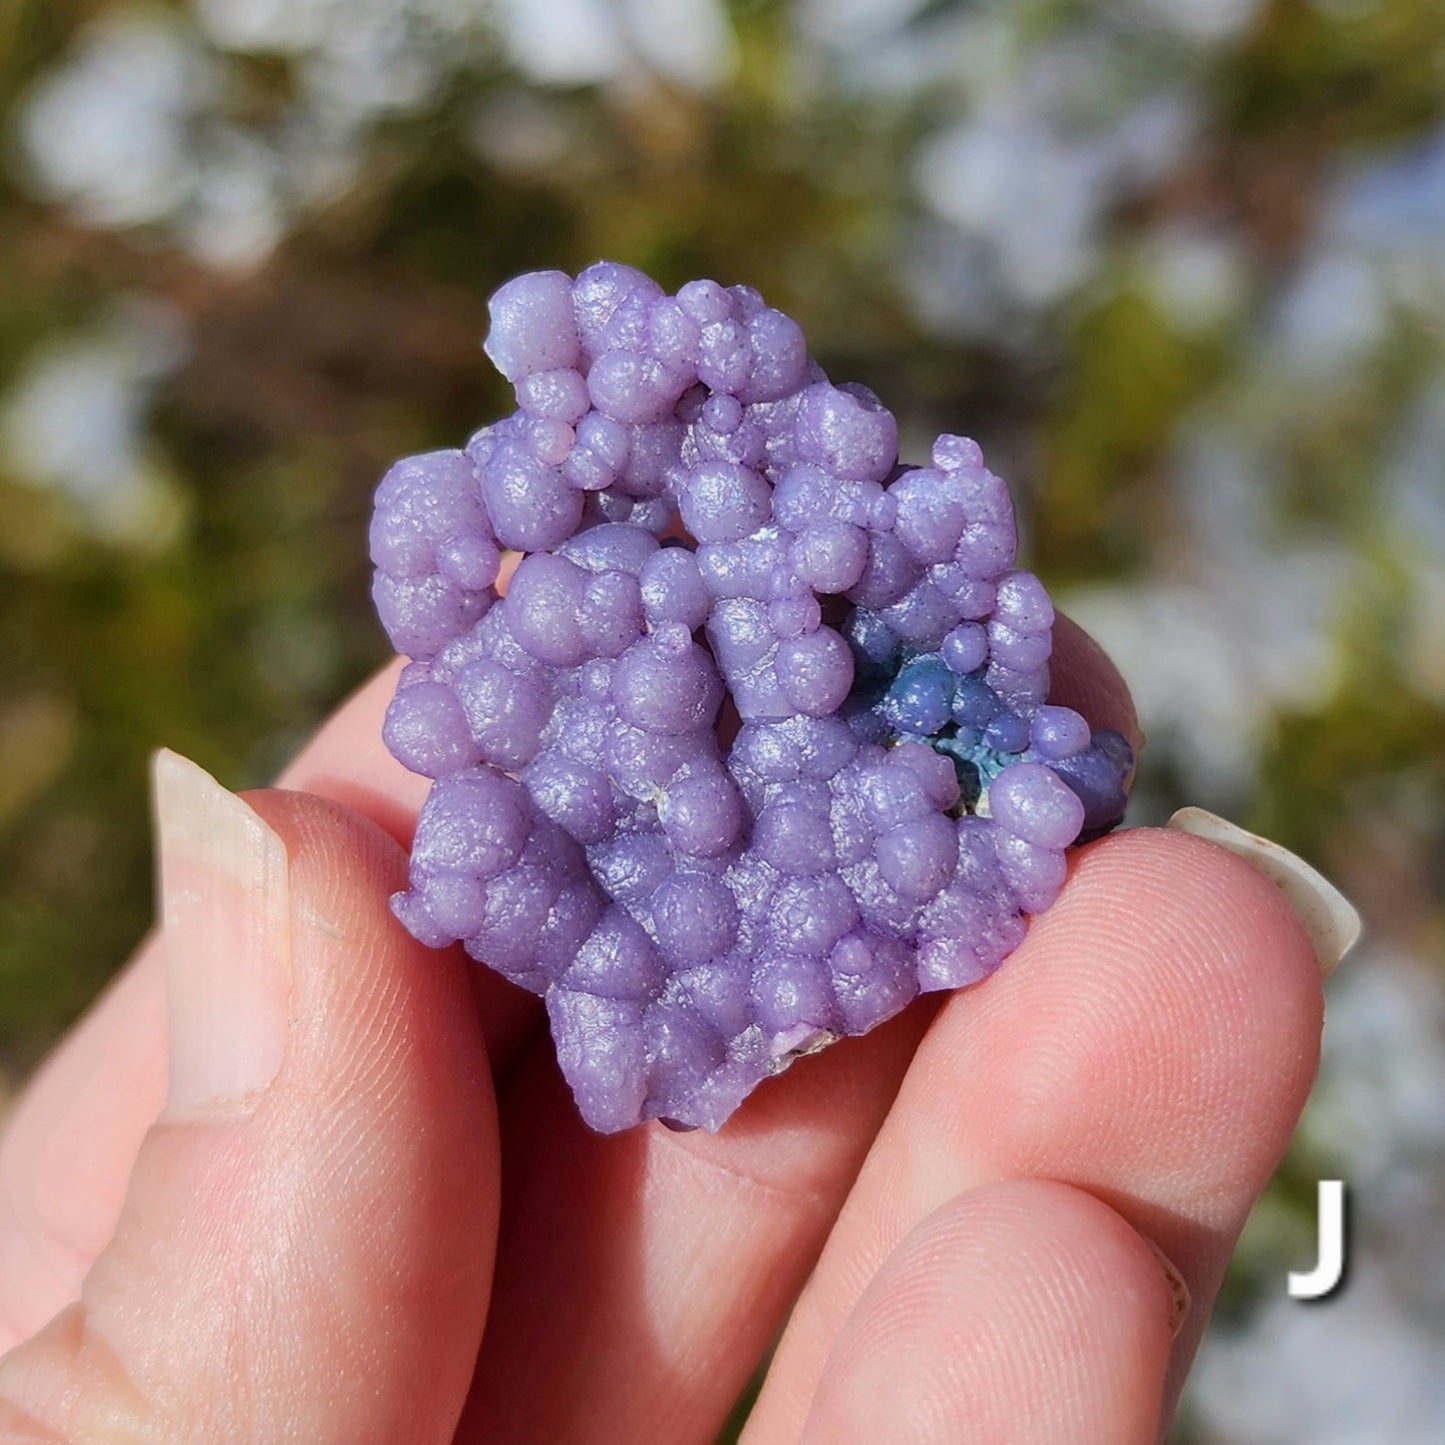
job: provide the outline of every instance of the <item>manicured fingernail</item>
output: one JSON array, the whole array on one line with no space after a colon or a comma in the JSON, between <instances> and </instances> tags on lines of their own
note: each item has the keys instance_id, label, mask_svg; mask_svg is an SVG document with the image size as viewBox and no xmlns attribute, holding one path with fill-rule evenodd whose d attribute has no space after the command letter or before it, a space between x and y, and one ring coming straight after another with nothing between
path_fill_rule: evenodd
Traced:
<instances>
[{"instance_id":1,"label":"manicured fingernail","mask_svg":"<svg viewBox=\"0 0 1445 1445\"><path fill-rule=\"evenodd\" d=\"M275 1077L281 1065L289 1029L291 985L291 939L287 853L281 839L243 801L182 756L164 749L153 759L153 790L158 843L160 896L166 961L169 1046L168 1117L248 1112Z\"/></svg>"},{"instance_id":2,"label":"manicured fingernail","mask_svg":"<svg viewBox=\"0 0 1445 1445\"><path fill-rule=\"evenodd\" d=\"M1191 1294L1181 1273L1160 1247L1148 1236L1140 1235L1158 1260L1164 1277L1169 1299L1169 1327L1172 1340L1177 1337L1191 1307Z\"/></svg>"},{"instance_id":3,"label":"manicured fingernail","mask_svg":"<svg viewBox=\"0 0 1445 1445\"><path fill-rule=\"evenodd\" d=\"M1277 885L1302 922L1314 946L1322 972L1327 978L1360 938L1362 927L1360 916L1343 894L1311 865L1277 843L1254 834L1206 810L1188 806L1172 815L1167 826L1211 841L1243 858Z\"/></svg>"}]
</instances>

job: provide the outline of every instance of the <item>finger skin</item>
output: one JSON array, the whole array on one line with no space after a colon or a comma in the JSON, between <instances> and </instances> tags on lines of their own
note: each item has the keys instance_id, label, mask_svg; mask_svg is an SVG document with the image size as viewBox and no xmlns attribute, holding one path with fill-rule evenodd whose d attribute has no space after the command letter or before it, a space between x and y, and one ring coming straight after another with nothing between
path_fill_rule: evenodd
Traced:
<instances>
[{"instance_id":1,"label":"finger skin","mask_svg":"<svg viewBox=\"0 0 1445 1445\"><path fill-rule=\"evenodd\" d=\"M1061 1181L1096 1195L1162 1248L1180 1270L1195 1303L1172 1353L1170 1400L1198 1341L1237 1234L1285 1148L1315 1073L1322 1009L1320 978L1308 939L1274 886L1233 855L1189 836L1139 828L1082 849L1058 903L1033 923L1025 943L992 979L946 1003L926 1036L784 1336L744 1440L750 1445L796 1440L837 1332L884 1259L925 1214L960 1192L1000 1179L1035 1178Z\"/></svg>"},{"instance_id":2,"label":"finger skin","mask_svg":"<svg viewBox=\"0 0 1445 1445\"><path fill-rule=\"evenodd\" d=\"M1137 755L1143 747L1144 738L1127 684L1101 646L1081 627L1065 614L1057 613L1053 630L1053 651L1050 661L1051 688L1050 702L1071 707L1088 719L1095 728L1112 728L1126 737Z\"/></svg>"},{"instance_id":3,"label":"finger skin","mask_svg":"<svg viewBox=\"0 0 1445 1445\"><path fill-rule=\"evenodd\" d=\"M390 755L382 740L382 723L405 661L398 657L377 672L327 719L278 779L278 787L329 797L372 819L405 847L409 848L417 814L426 796L431 781L407 770Z\"/></svg>"},{"instance_id":4,"label":"finger skin","mask_svg":"<svg viewBox=\"0 0 1445 1445\"><path fill-rule=\"evenodd\" d=\"M943 1204L913 1228L882 1265L839 1331L801 1435L802 1445L949 1445L962 1440L984 1445L1151 1445L1157 1434L1164 1376L1170 1353L1170 1300L1159 1265L1144 1241L1116 1212L1084 1192L1039 1180L984 1185Z\"/></svg>"},{"instance_id":5,"label":"finger skin","mask_svg":"<svg viewBox=\"0 0 1445 1445\"><path fill-rule=\"evenodd\" d=\"M584 1126L543 1040L502 1105L507 1181L492 1312L457 1445L584 1445L619 1439L634 1445L708 1445L773 1337L811 1267L920 1035L926 1014L898 1017L864 1039L843 1041L761 1087L718 1134L672 1132L655 1122L616 1136L597 1136Z\"/></svg>"},{"instance_id":6,"label":"finger skin","mask_svg":"<svg viewBox=\"0 0 1445 1445\"><path fill-rule=\"evenodd\" d=\"M152 937L74 1029L18 1101L0 1145L0 1355L38 1328L75 1297L85 1273L113 1233L124 1191L141 1139L163 1104L166 1080L164 964Z\"/></svg>"},{"instance_id":7,"label":"finger skin","mask_svg":"<svg viewBox=\"0 0 1445 1445\"><path fill-rule=\"evenodd\" d=\"M471 1010L462 960L429 958L390 915L385 900L405 871L402 852L374 824L320 799L277 792L253 796L253 805L283 840L289 858L294 1004L284 1063L253 1112L178 1122L165 1114L143 1139L115 1236L85 1278L79 1301L0 1362L0 1437L38 1424L62 1440L149 1439L227 1445L243 1440L427 1442L447 1439L461 1406L482 1329L490 1281L499 1189L495 1110L482 1040Z\"/></svg>"},{"instance_id":8,"label":"finger skin","mask_svg":"<svg viewBox=\"0 0 1445 1445\"><path fill-rule=\"evenodd\" d=\"M0 1353L19 1342L75 1297L86 1270L114 1232L129 1173L142 1139L161 1108L165 1090L164 964L159 951L149 938L33 1078L13 1109L0 1153ZM371 819L406 846L429 783L398 765L381 742L381 722L402 663L399 659L385 667L334 714L282 775L282 787L332 798ZM536 1001L485 969L465 968L494 1068L504 1073L541 1020ZM422 967L445 955L425 952Z\"/></svg>"}]
</instances>

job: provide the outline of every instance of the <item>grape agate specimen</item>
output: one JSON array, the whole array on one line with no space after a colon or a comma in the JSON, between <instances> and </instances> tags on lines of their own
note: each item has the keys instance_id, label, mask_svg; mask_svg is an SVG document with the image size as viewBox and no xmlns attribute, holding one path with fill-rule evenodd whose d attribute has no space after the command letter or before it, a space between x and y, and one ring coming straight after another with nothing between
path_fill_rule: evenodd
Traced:
<instances>
[{"instance_id":1,"label":"grape agate specimen","mask_svg":"<svg viewBox=\"0 0 1445 1445\"><path fill-rule=\"evenodd\" d=\"M392 901L405 927L430 946L461 940L471 956L544 998L561 1065L588 1125L609 1133L651 1118L716 1130L759 1082L826 1041L871 1030L922 992L973 984L999 965L1062 886L1066 847L1119 821L1131 756L1126 740L1046 701L1053 608L1038 578L1013 566L1017 535L1009 492L968 438L940 435L925 467L899 465L895 419L866 387L832 383L808 354L800 327L749 288L695 280L671 296L638 270L602 261L573 278L552 270L519 276L493 295L486 353L515 389L518 410L465 445L398 461L379 484L371 533L375 605L396 649L410 657L385 721L385 743L405 766L435 780L418 822L407 889ZM496 590L503 549L523 554L504 596Z\"/></svg>"}]
</instances>

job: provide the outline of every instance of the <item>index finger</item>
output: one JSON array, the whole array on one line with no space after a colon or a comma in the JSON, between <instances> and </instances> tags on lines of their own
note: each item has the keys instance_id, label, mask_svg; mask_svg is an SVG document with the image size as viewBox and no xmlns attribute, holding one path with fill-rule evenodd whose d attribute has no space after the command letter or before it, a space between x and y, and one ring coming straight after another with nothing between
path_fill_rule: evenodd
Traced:
<instances>
[{"instance_id":1,"label":"index finger","mask_svg":"<svg viewBox=\"0 0 1445 1445\"><path fill-rule=\"evenodd\" d=\"M1314 946L1275 884L1234 855L1192 836L1135 828L1082 849L1057 904L1035 920L1015 956L983 985L947 1001L920 1047L806 1292L790 1320L745 1439L749 1445L796 1440L843 1322L889 1254L920 1220L953 1196L999 1179L1050 1179L1092 1193L1160 1247L1181 1273L1195 1304L1174 1346L1173 1385L1188 1365L1243 1220L1282 1156L1313 1079L1322 1019L1322 983Z\"/></svg>"}]
</instances>

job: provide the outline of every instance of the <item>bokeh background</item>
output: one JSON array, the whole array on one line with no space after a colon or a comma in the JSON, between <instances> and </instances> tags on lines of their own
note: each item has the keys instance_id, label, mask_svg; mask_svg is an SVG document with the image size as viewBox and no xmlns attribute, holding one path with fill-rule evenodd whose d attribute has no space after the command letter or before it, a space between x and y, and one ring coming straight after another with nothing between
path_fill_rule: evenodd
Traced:
<instances>
[{"instance_id":1,"label":"bokeh background","mask_svg":"<svg viewBox=\"0 0 1445 1445\"><path fill-rule=\"evenodd\" d=\"M0 1088L11 1089L126 955L151 908L145 758L162 742L195 757L233 787L265 782L311 728L387 651L369 612L364 544L369 489L394 455L458 441L506 404L478 349L488 292L518 270L622 258L674 285L697 275L751 283L801 320L829 372L869 383L899 412L914 456L940 428L974 433L1019 495L1031 562L1122 663L1150 734L1132 820L1200 803L1274 835L1327 869L1363 907L1369 938L1333 983L1325 1069L1293 1153L1252 1222L1178 1432L1190 1445L1422 1445L1445 1438L1445 386L1445 7L1432 0L439 0L6 0L0 27ZM1357 1219L1348 1288L1323 1305L1288 1301L1285 1273L1312 1265L1314 1180L1347 1179Z\"/></svg>"}]
</instances>

